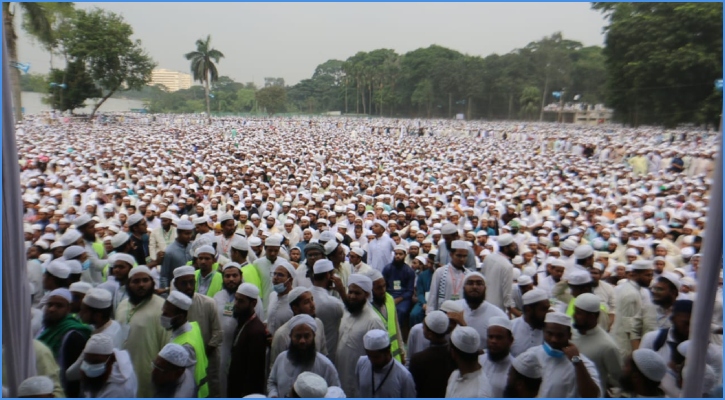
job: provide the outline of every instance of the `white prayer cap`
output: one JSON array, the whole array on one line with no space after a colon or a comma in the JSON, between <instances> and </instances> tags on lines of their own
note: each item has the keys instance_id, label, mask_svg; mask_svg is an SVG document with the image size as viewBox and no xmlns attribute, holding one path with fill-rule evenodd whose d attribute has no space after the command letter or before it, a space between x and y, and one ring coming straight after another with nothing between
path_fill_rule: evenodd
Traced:
<instances>
[{"instance_id":1,"label":"white prayer cap","mask_svg":"<svg viewBox=\"0 0 725 400\"><path fill-rule=\"evenodd\" d=\"M281 245L281 240L275 235L271 236L265 240L265 247L280 247Z\"/></svg>"},{"instance_id":2,"label":"white prayer cap","mask_svg":"<svg viewBox=\"0 0 725 400\"><path fill-rule=\"evenodd\" d=\"M63 247L65 247L73 244L77 242L78 242L78 240L82 238L82 235L78 230L74 229L68 229L61 237L59 240Z\"/></svg>"},{"instance_id":3,"label":"white prayer cap","mask_svg":"<svg viewBox=\"0 0 725 400\"><path fill-rule=\"evenodd\" d=\"M355 273L350 275L348 279L348 287L352 285L356 285L366 293L371 293L372 289L372 280L367 276L360 274Z\"/></svg>"},{"instance_id":4,"label":"white prayer cap","mask_svg":"<svg viewBox=\"0 0 725 400\"><path fill-rule=\"evenodd\" d=\"M124 262L131 266L135 265L135 261L134 257L129 254L123 253L117 253L113 255L112 255L109 260L113 263L117 262L119 261Z\"/></svg>"},{"instance_id":5,"label":"white prayer cap","mask_svg":"<svg viewBox=\"0 0 725 400\"><path fill-rule=\"evenodd\" d=\"M219 218L218 222L221 223L223 223L228 220L233 220L234 218L232 214L227 212L227 213L222 214Z\"/></svg>"},{"instance_id":6,"label":"white prayer cap","mask_svg":"<svg viewBox=\"0 0 725 400\"><path fill-rule=\"evenodd\" d=\"M591 276L589 272L585 270L574 270L569 273L567 280L569 285L573 285L576 286L588 284L592 282Z\"/></svg>"},{"instance_id":7,"label":"white prayer cap","mask_svg":"<svg viewBox=\"0 0 725 400\"><path fill-rule=\"evenodd\" d=\"M381 227L385 229L387 227L387 223L386 225L385 221L381 220L377 219L379 220L375 220L372 225L376 225L376 224L381 226Z\"/></svg>"},{"instance_id":8,"label":"white prayer cap","mask_svg":"<svg viewBox=\"0 0 725 400\"><path fill-rule=\"evenodd\" d=\"M178 291L174 290L168 295L167 301L172 304L178 308L183 310L188 311L192 304L192 299L186 295Z\"/></svg>"},{"instance_id":9,"label":"white prayer cap","mask_svg":"<svg viewBox=\"0 0 725 400\"><path fill-rule=\"evenodd\" d=\"M309 372L302 372L297 378L293 386L294 392L301 398L324 398L327 393L328 388L327 383L323 378L316 374Z\"/></svg>"},{"instance_id":10,"label":"white prayer cap","mask_svg":"<svg viewBox=\"0 0 725 400\"><path fill-rule=\"evenodd\" d=\"M513 236L510 234L504 234L499 236L498 235L497 242L499 246L500 247L504 247L510 245L514 240Z\"/></svg>"},{"instance_id":11,"label":"white prayer cap","mask_svg":"<svg viewBox=\"0 0 725 400\"><path fill-rule=\"evenodd\" d=\"M139 265L131 269L128 275L129 280L130 279L137 274L142 273L146 274L150 276L151 276L151 272L149 268L147 266L143 265Z\"/></svg>"},{"instance_id":12,"label":"white prayer cap","mask_svg":"<svg viewBox=\"0 0 725 400\"><path fill-rule=\"evenodd\" d=\"M454 313L458 313L463 311L463 307L459 302L451 300L445 300L440 307L440 310L447 313L449 312Z\"/></svg>"},{"instance_id":13,"label":"white prayer cap","mask_svg":"<svg viewBox=\"0 0 725 400\"><path fill-rule=\"evenodd\" d=\"M635 260L631 265L633 270L650 270L654 269L652 262L648 260Z\"/></svg>"},{"instance_id":14,"label":"white prayer cap","mask_svg":"<svg viewBox=\"0 0 725 400\"><path fill-rule=\"evenodd\" d=\"M664 272L657 278L660 279L664 279L670 282L677 288L678 292L680 291L681 285L680 280L678 275L672 272Z\"/></svg>"},{"instance_id":15,"label":"white prayer cap","mask_svg":"<svg viewBox=\"0 0 725 400\"><path fill-rule=\"evenodd\" d=\"M553 259L549 264L554 267L566 267L566 263L561 259Z\"/></svg>"},{"instance_id":16,"label":"white prayer cap","mask_svg":"<svg viewBox=\"0 0 725 400\"><path fill-rule=\"evenodd\" d=\"M397 245L394 247L394 251L402 251L407 254L407 248L403 245Z\"/></svg>"},{"instance_id":17,"label":"white prayer cap","mask_svg":"<svg viewBox=\"0 0 725 400\"><path fill-rule=\"evenodd\" d=\"M241 251L248 251L249 249L249 245L248 240L238 235L234 235L234 237L232 240L231 247L234 249Z\"/></svg>"},{"instance_id":18,"label":"white prayer cap","mask_svg":"<svg viewBox=\"0 0 725 400\"><path fill-rule=\"evenodd\" d=\"M371 268L364 274L373 282L374 282L380 279L384 279L384 278L381 272L373 268Z\"/></svg>"},{"instance_id":19,"label":"white prayer cap","mask_svg":"<svg viewBox=\"0 0 725 400\"><path fill-rule=\"evenodd\" d=\"M229 262L223 266L222 271L224 271L229 268L236 268L237 270L241 270L241 265L235 262Z\"/></svg>"},{"instance_id":20,"label":"white prayer cap","mask_svg":"<svg viewBox=\"0 0 725 400\"><path fill-rule=\"evenodd\" d=\"M559 247L553 247L549 249L549 254L552 253L561 253L561 251Z\"/></svg>"},{"instance_id":21,"label":"white prayer cap","mask_svg":"<svg viewBox=\"0 0 725 400\"><path fill-rule=\"evenodd\" d=\"M464 278L464 285L465 283L465 282L474 277L480 277L483 281L485 285L487 282L485 278L481 273L477 272L467 272Z\"/></svg>"},{"instance_id":22,"label":"white prayer cap","mask_svg":"<svg viewBox=\"0 0 725 400\"><path fill-rule=\"evenodd\" d=\"M321 233L320 232L319 241L322 242L326 242L335 240L336 238L334 233L330 231L325 231Z\"/></svg>"},{"instance_id":23,"label":"white prayer cap","mask_svg":"<svg viewBox=\"0 0 725 400\"><path fill-rule=\"evenodd\" d=\"M174 218L174 214L168 211L166 211L160 215L160 219L168 219L173 220Z\"/></svg>"},{"instance_id":24,"label":"white prayer cap","mask_svg":"<svg viewBox=\"0 0 725 400\"><path fill-rule=\"evenodd\" d=\"M600 300L598 296L591 293L584 293L575 298L575 307L587 312L596 313L600 311Z\"/></svg>"},{"instance_id":25,"label":"white prayer cap","mask_svg":"<svg viewBox=\"0 0 725 400\"><path fill-rule=\"evenodd\" d=\"M324 253L329 256L331 254L337 249L339 245L336 240L329 240L331 241L327 241L324 245Z\"/></svg>"},{"instance_id":26,"label":"white prayer cap","mask_svg":"<svg viewBox=\"0 0 725 400\"><path fill-rule=\"evenodd\" d=\"M321 260L317 260L313 266L313 273L316 274L320 274L331 271L335 268L334 267L333 263L329 260L325 259L319 259ZM352 249L353 253L357 249Z\"/></svg>"},{"instance_id":27,"label":"white prayer cap","mask_svg":"<svg viewBox=\"0 0 725 400\"><path fill-rule=\"evenodd\" d=\"M171 364L183 368L187 368L192 366L196 364L195 360L191 359L189 351L181 345L174 343L169 343L164 346L157 355Z\"/></svg>"},{"instance_id":28,"label":"white prayer cap","mask_svg":"<svg viewBox=\"0 0 725 400\"><path fill-rule=\"evenodd\" d=\"M83 300L83 303L92 308L97 309L106 309L112 306L112 294L107 290L102 289L98 288L93 288L88 290Z\"/></svg>"},{"instance_id":29,"label":"white prayer cap","mask_svg":"<svg viewBox=\"0 0 725 400\"><path fill-rule=\"evenodd\" d=\"M53 394L54 390L54 382L47 376L40 375L38 376L31 377L25 380L19 385L17 393L18 397L27 397L40 396L44 397Z\"/></svg>"},{"instance_id":30,"label":"white prayer cap","mask_svg":"<svg viewBox=\"0 0 725 400\"><path fill-rule=\"evenodd\" d=\"M304 286L298 286L291 290L288 295L288 302L291 303L298 299L302 294L310 292L310 289Z\"/></svg>"},{"instance_id":31,"label":"white prayer cap","mask_svg":"<svg viewBox=\"0 0 725 400\"><path fill-rule=\"evenodd\" d=\"M449 320L447 315L442 311L436 310L431 312L425 317L424 321L426 326L432 331L438 334L444 334L448 330L449 324Z\"/></svg>"},{"instance_id":32,"label":"white prayer cap","mask_svg":"<svg viewBox=\"0 0 725 400\"><path fill-rule=\"evenodd\" d=\"M72 223L74 227L78 228L83 226L87 224L92 221L92 216L88 214L84 214L74 219Z\"/></svg>"},{"instance_id":33,"label":"white prayer cap","mask_svg":"<svg viewBox=\"0 0 725 400\"><path fill-rule=\"evenodd\" d=\"M385 331L380 329L374 329L369 331L364 335L363 342L365 350L371 351L375 351L384 349L390 346L389 334Z\"/></svg>"},{"instance_id":34,"label":"white prayer cap","mask_svg":"<svg viewBox=\"0 0 725 400\"><path fill-rule=\"evenodd\" d=\"M128 217L126 224L129 228L141 222L144 218L141 214L136 213Z\"/></svg>"},{"instance_id":35,"label":"white prayer cap","mask_svg":"<svg viewBox=\"0 0 725 400\"><path fill-rule=\"evenodd\" d=\"M361 257L364 255L365 251L360 247L353 247L350 251Z\"/></svg>"},{"instance_id":36,"label":"white prayer cap","mask_svg":"<svg viewBox=\"0 0 725 400\"><path fill-rule=\"evenodd\" d=\"M667 371L667 366L663 358L656 352L650 349L641 348L632 352L632 358L635 364L641 373L651 381L659 383L665 375Z\"/></svg>"},{"instance_id":37,"label":"white prayer cap","mask_svg":"<svg viewBox=\"0 0 725 400\"><path fill-rule=\"evenodd\" d=\"M451 245L451 247L453 250L458 249L468 249L468 244L466 241L460 240L454 240Z\"/></svg>"},{"instance_id":38,"label":"white prayer cap","mask_svg":"<svg viewBox=\"0 0 725 400\"><path fill-rule=\"evenodd\" d=\"M520 374L528 378L533 379L540 379L542 376L542 368L540 362L538 358L534 352L524 352L517 357L512 360L511 366Z\"/></svg>"},{"instance_id":39,"label":"white prayer cap","mask_svg":"<svg viewBox=\"0 0 725 400\"><path fill-rule=\"evenodd\" d=\"M276 267L275 266L275 270L281 267L284 268L291 278L294 278L296 270L295 269L290 263L283 259L278 259L278 263Z\"/></svg>"},{"instance_id":40,"label":"white prayer cap","mask_svg":"<svg viewBox=\"0 0 725 400\"><path fill-rule=\"evenodd\" d=\"M630 248L625 251L625 256L635 256L635 257L639 255L638 249Z\"/></svg>"},{"instance_id":41,"label":"white prayer cap","mask_svg":"<svg viewBox=\"0 0 725 400\"><path fill-rule=\"evenodd\" d=\"M261 394L251 394L243 397L244 398L268 398L265 395Z\"/></svg>"},{"instance_id":42,"label":"white prayer cap","mask_svg":"<svg viewBox=\"0 0 725 400\"><path fill-rule=\"evenodd\" d=\"M454 224L450 223L446 223L442 226L441 230L441 234L446 235L459 233L457 228Z\"/></svg>"},{"instance_id":43,"label":"white prayer cap","mask_svg":"<svg viewBox=\"0 0 725 400\"><path fill-rule=\"evenodd\" d=\"M119 232L113 236L111 240L111 244L114 249L118 248L129 241L130 237L130 235L125 232Z\"/></svg>"},{"instance_id":44,"label":"white prayer cap","mask_svg":"<svg viewBox=\"0 0 725 400\"><path fill-rule=\"evenodd\" d=\"M582 246L578 246L574 251L574 255L575 259L579 260L580 259L585 259L593 255L594 251L591 245L582 245Z\"/></svg>"},{"instance_id":45,"label":"white prayer cap","mask_svg":"<svg viewBox=\"0 0 725 400\"><path fill-rule=\"evenodd\" d=\"M114 348L113 341L110 336L106 334L100 333L102 334L95 334L90 337L86 343L84 350L85 354L105 355L109 355L113 353Z\"/></svg>"},{"instance_id":46,"label":"white prayer cap","mask_svg":"<svg viewBox=\"0 0 725 400\"><path fill-rule=\"evenodd\" d=\"M181 266L174 269L173 274L174 278L177 278L190 275L193 276L195 275L195 270L193 266Z\"/></svg>"},{"instance_id":47,"label":"white prayer cap","mask_svg":"<svg viewBox=\"0 0 725 400\"><path fill-rule=\"evenodd\" d=\"M238 288L236 292L252 299L256 300L259 296L259 289L254 285L250 283L242 283Z\"/></svg>"},{"instance_id":48,"label":"white prayer cap","mask_svg":"<svg viewBox=\"0 0 725 400\"><path fill-rule=\"evenodd\" d=\"M565 314L560 312L550 312L546 314L544 323L549 323L561 325L568 327L571 327L571 318Z\"/></svg>"},{"instance_id":49,"label":"white prayer cap","mask_svg":"<svg viewBox=\"0 0 725 400\"><path fill-rule=\"evenodd\" d=\"M517 284L520 286L524 286L532 284L533 282L532 278L528 275L521 275L517 280Z\"/></svg>"},{"instance_id":50,"label":"white prayer cap","mask_svg":"<svg viewBox=\"0 0 725 400\"><path fill-rule=\"evenodd\" d=\"M528 305L549 299L547 293L543 290L536 288L526 292L522 297L523 305Z\"/></svg>"},{"instance_id":51,"label":"white prayer cap","mask_svg":"<svg viewBox=\"0 0 725 400\"><path fill-rule=\"evenodd\" d=\"M70 269L70 273L73 274L80 274L83 272L83 268L81 263L77 260L65 260L63 261Z\"/></svg>"},{"instance_id":52,"label":"white prayer cap","mask_svg":"<svg viewBox=\"0 0 725 400\"><path fill-rule=\"evenodd\" d=\"M58 278L63 279L67 279L71 273L70 267L63 262L59 260L54 260L47 266L46 271L50 274Z\"/></svg>"},{"instance_id":53,"label":"white prayer cap","mask_svg":"<svg viewBox=\"0 0 725 400\"><path fill-rule=\"evenodd\" d=\"M493 317L489 319L488 324L488 328L490 328L494 326L498 326L508 330L510 332L512 332L512 325L511 321L507 318L498 316L497 317Z\"/></svg>"},{"instance_id":54,"label":"white prayer cap","mask_svg":"<svg viewBox=\"0 0 725 400\"><path fill-rule=\"evenodd\" d=\"M196 218L192 220L193 225L208 224L209 219L208 216L204 216L202 217Z\"/></svg>"},{"instance_id":55,"label":"white prayer cap","mask_svg":"<svg viewBox=\"0 0 725 400\"><path fill-rule=\"evenodd\" d=\"M66 248L63 253L63 258L67 259L65 260L70 260L75 258L81 255L86 252L85 248L82 247L77 245L73 245Z\"/></svg>"},{"instance_id":56,"label":"white prayer cap","mask_svg":"<svg viewBox=\"0 0 725 400\"><path fill-rule=\"evenodd\" d=\"M420 246L420 244L416 241L412 241L414 242L410 242L410 245L409 243L408 248L410 248L414 247L419 248Z\"/></svg>"},{"instance_id":57,"label":"white prayer cap","mask_svg":"<svg viewBox=\"0 0 725 400\"><path fill-rule=\"evenodd\" d=\"M289 321L290 334L294 328L300 325L304 324L311 328L314 333L316 333L317 325L315 319L309 315L305 314L299 314L292 317Z\"/></svg>"},{"instance_id":58,"label":"white prayer cap","mask_svg":"<svg viewBox=\"0 0 725 400\"><path fill-rule=\"evenodd\" d=\"M453 331L451 335L451 342L460 351L470 354L477 353L480 348L480 336L474 328L467 326L457 326Z\"/></svg>"},{"instance_id":59,"label":"white prayer cap","mask_svg":"<svg viewBox=\"0 0 725 400\"><path fill-rule=\"evenodd\" d=\"M72 300L72 296L71 293L68 289L64 288L57 288L49 293L47 296L48 300L52 297L59 297L63 298L69 302L69 304Z\"/></svg>"},{"instance_id":60,"label":"white prayer cap","mask_svg":"<svg viewBox=\"0 0 725 400\"><path fill-rule=\"evenodd\" d=\"M329 386L327 392L325 396L325 398L346 398L346 396L342 388L335 386Z\"/></svg>"},{"instance_id":61,"label":"white prayer cap","mask_svg":"<svg viewBox=\"0 0 725 400\"><path fill-rule=\"evenodd\" d=\"M524 260L521 256L518 255L514 257L511 262L513 263L511 264L518 265L523 264Z\"/></svg>"},{"instance_id":62,"label":"white prayer cap","mask_svg":"<svg viewBox=\"0 0 725 400\"><path fill-rule=\"evenodd\" d=\"M93 287L90 283L84 282L78 281L80 282L75 282L70 285L69 290L72 292L87 294L89 290L93 288Z\"/></svg>"},{"instance_id":63,"label":"white prayer cap","mask_svg":"<svg viewBox=\"0 0 725 400\"><path fill-rule=\"evenodd\" d=\"M577 242L572 240L567 239L561 244L561 248L562 250L573 251L577 248Z\"/></svg>"},{"instance_id":64,"label":"white prayer cap","mask_svg":"<svg viewBox=\"0 0 725 400\"><path fill-rule=\"evenodd\" d=\"M180 219L180 220L176 222L177 231L181 230L184 231L190 231L194 229L194 224L188 220L186 219Z\"/></svg>"},{"instance_id":65,"label":"white prayer cap","mask_svg":"<svg viewBox=\"0 0 725 400\"><path fill-rule=\"evenodd\" d=\"M247 240L250 247L256 247L262 245L262 241L259 237L255 236L253 236Z\"/></svg>"},{"instance_id":66,"label":"white prayer cap","mask_svg":"<svg viewBox=\"0 0 725 400\"><path fill-rule=\"evenodd\" d=\"M216 256L216 252L214 248L210 245L203 245L196 249L194 256L197 257L201 254L203 253L207 254L211 254L212 256Z\"/></svg>"}]
</instances>

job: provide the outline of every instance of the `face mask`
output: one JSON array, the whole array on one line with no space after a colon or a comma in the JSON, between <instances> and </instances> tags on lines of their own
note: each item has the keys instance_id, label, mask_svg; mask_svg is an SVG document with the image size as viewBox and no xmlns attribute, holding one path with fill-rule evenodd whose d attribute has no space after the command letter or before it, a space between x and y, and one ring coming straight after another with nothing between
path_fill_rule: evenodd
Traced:
<instances>
[{"instance_id":1,"label":"face mask","mask_svg":"<svg viewBox=\"0 0 725 400\"><path fill-rule=\"evenodd\" d=\"M96 378L104 374L106 370L106 363L94 364L90 364L85 361L83 361L80 368L84 372L87 377L92 378Z\"/></svg>"},{"instance_id":2,"label":"face mask","mask_svg":"<svg viewBox=\"0 0 725 400\"><path fill-rule=\"evenodd\" d=\"M281 283L273 286L273 290L277 293L280 294L284 292L286 288L286 287L285 283Z\"/></svg>"},{"instance_id":3,"label":"face mask","mask_svg":"<svg viewBox=\"0 0 725 400\"><path fill-rule=\"evenodd\" d=\"M167 317L162 315L161 317L160 315L160 323L163 328L167 330L169 330L173 329L172 323L173 319L172 317Z\"/></svg>"},{"instance_id":4,"label":"face mask","mask_svg":"<svg viewBox=\"0 0 725 400\"><path fill-rule=\"evenodd\" d=\"M548 343L544 342L543 343L543 348L546 353L551 357L556 358L561 358L565 355L562 351L551 348Z\"/></svg>"},{"instance_id":5,"label":"face mask","mask_svg":"<svg viewBox=\"0 0 725 400\"><path fill-rule=\"evenodd\" d=\"M91 265L91 261L92 260L88 259L82 263L82 268L84 271L89 269Z\"/></svg>"}]
</instances>

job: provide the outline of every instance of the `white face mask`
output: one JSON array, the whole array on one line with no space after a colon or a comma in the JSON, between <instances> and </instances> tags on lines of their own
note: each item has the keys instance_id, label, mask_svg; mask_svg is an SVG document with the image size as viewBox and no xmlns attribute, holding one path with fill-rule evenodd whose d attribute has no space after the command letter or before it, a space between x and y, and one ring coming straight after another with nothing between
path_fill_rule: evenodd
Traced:
<instances>
[{"instance_id":1,"label":"white face mask","mask_svg":"<svg viewBox=\"0 0 725 400\"><path fill-rule=\"evenodd\" d=\"M104 374L106 370L106 364L108 360L105 362L97 364L91 364L83 361L80 367L87 377L91 378L95 378L100 376Z\"/></svg>"},{"instance_id":2,"label":"white face mask","mask_svg":"<svg viewBox=\"0 0 725 400\"><path fill-rule=\"evenodd\" d=\"M173 329L173 323L172 325L173 318L171 317L167 317L162 315L161 317L160 315L160 323L163 328L167 330L169 330Z\"/></svg>"}]
</instances>

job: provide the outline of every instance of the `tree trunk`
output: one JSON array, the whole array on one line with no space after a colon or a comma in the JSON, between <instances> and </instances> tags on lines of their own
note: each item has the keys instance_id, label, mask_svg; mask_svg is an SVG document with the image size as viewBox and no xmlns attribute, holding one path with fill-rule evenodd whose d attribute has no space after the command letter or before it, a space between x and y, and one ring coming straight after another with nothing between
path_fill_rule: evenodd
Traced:
<instances>
[{"instance_id":1,"label":"tree trunk","mask_svg":"<svg viewBox=\"0 0 725 400\"><path fill-rule=\"evenodd\" d=\"M360 86L359 81L356 77L356 114L359 114L359 109L360 91Z\"/></svg>"},{"instance_id":2,"label":"tree trunk","mask_svg":"<svg viewBox=\"0 0 725 400\"><path fill-rule=\"evenodd\" d=\"M208 125L211 125L210 103L209 90L209 80L208 71L205 75L205 87L207 116Z\"/></svg>"},{"instance_id":3,"label":"tree trunk","mask_svg":"<svg viewBox=\"0 0 725 400\"><path fill-rule=\"evenodd\" d=\"M96 104L88 120L92 122L93 119L95 114L100 107L107 99L111 97L120 86L118 86L112 90L105 96L101 99L101 101Z\"/></svg>"},{"instance_id":4,"label":"tree trunk","mask_svg":"<svg viewBox=\"0 0 725 400\"><path fill-rule=\"evenodd\" d=\"M362 106L363 108L363 114L367 114L366 102L365 97L365 92L366 88L363 87L362 90L360 90Z\"/></svg>"},{"instance_id":5,"label":"tree trunk","mask_svg":"<svg viewBox=\"0 0 725 400\"><path fill-rule=\"evenodd\" d=\"M381 79L380 86L380 113L379 113L382 118L383 116L383 84Z\"/></svg>"},{"instance_id":6,"label":"tree trunk","mask_svg":"<svg viewBox=\"0 0 725 400\"><path fill-rule=\"evenodd\" d=\"M372 78L370 82L368 101L369 102L368 106L369 114L371 115L373 114L372 105L372 93L373 85Z\"/></svg>"},{"instance_id":7,"label":"tree trunk","mask_svg":"<svg viewBox=\"0 0 725 400\"><path fill-rule=\"evenodd\" d=\"M14 15L10 13L10 3L3 3L3 16L7 48L9 57L11 62L18 62L17 51L17 36L14 28L13 19ZM11 66L9 71L11 80L14 115L17 123L23 120L22 112L22 105L20 80L21 74L20 70Z\"/></svg>"}]
</instances>

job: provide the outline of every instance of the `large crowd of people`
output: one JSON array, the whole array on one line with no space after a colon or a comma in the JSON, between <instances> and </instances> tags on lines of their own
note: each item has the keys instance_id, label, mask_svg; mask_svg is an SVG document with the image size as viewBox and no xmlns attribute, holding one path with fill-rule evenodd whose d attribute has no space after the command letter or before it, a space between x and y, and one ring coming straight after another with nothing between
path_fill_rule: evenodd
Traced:
<instances>
[{"instance_id":1,"label":"large crowd of people","mask_svg":"<svg viewBox=\"0 0 725 400\"><path fill-rule=\"evenodd\" d=\"M113 121L80 122L30 118L15 127L20 163L28 284L32 297L31 319L37 374L19 385L19 397L572 397L679 397L694 360L686 359L707 223L713 171L720 143L716 133L696 130L506 122L327 117L212 119L187 115L133 115ZM722 289L716 296L702 395L722 397Z\"/></svg>"}]
</instances>

